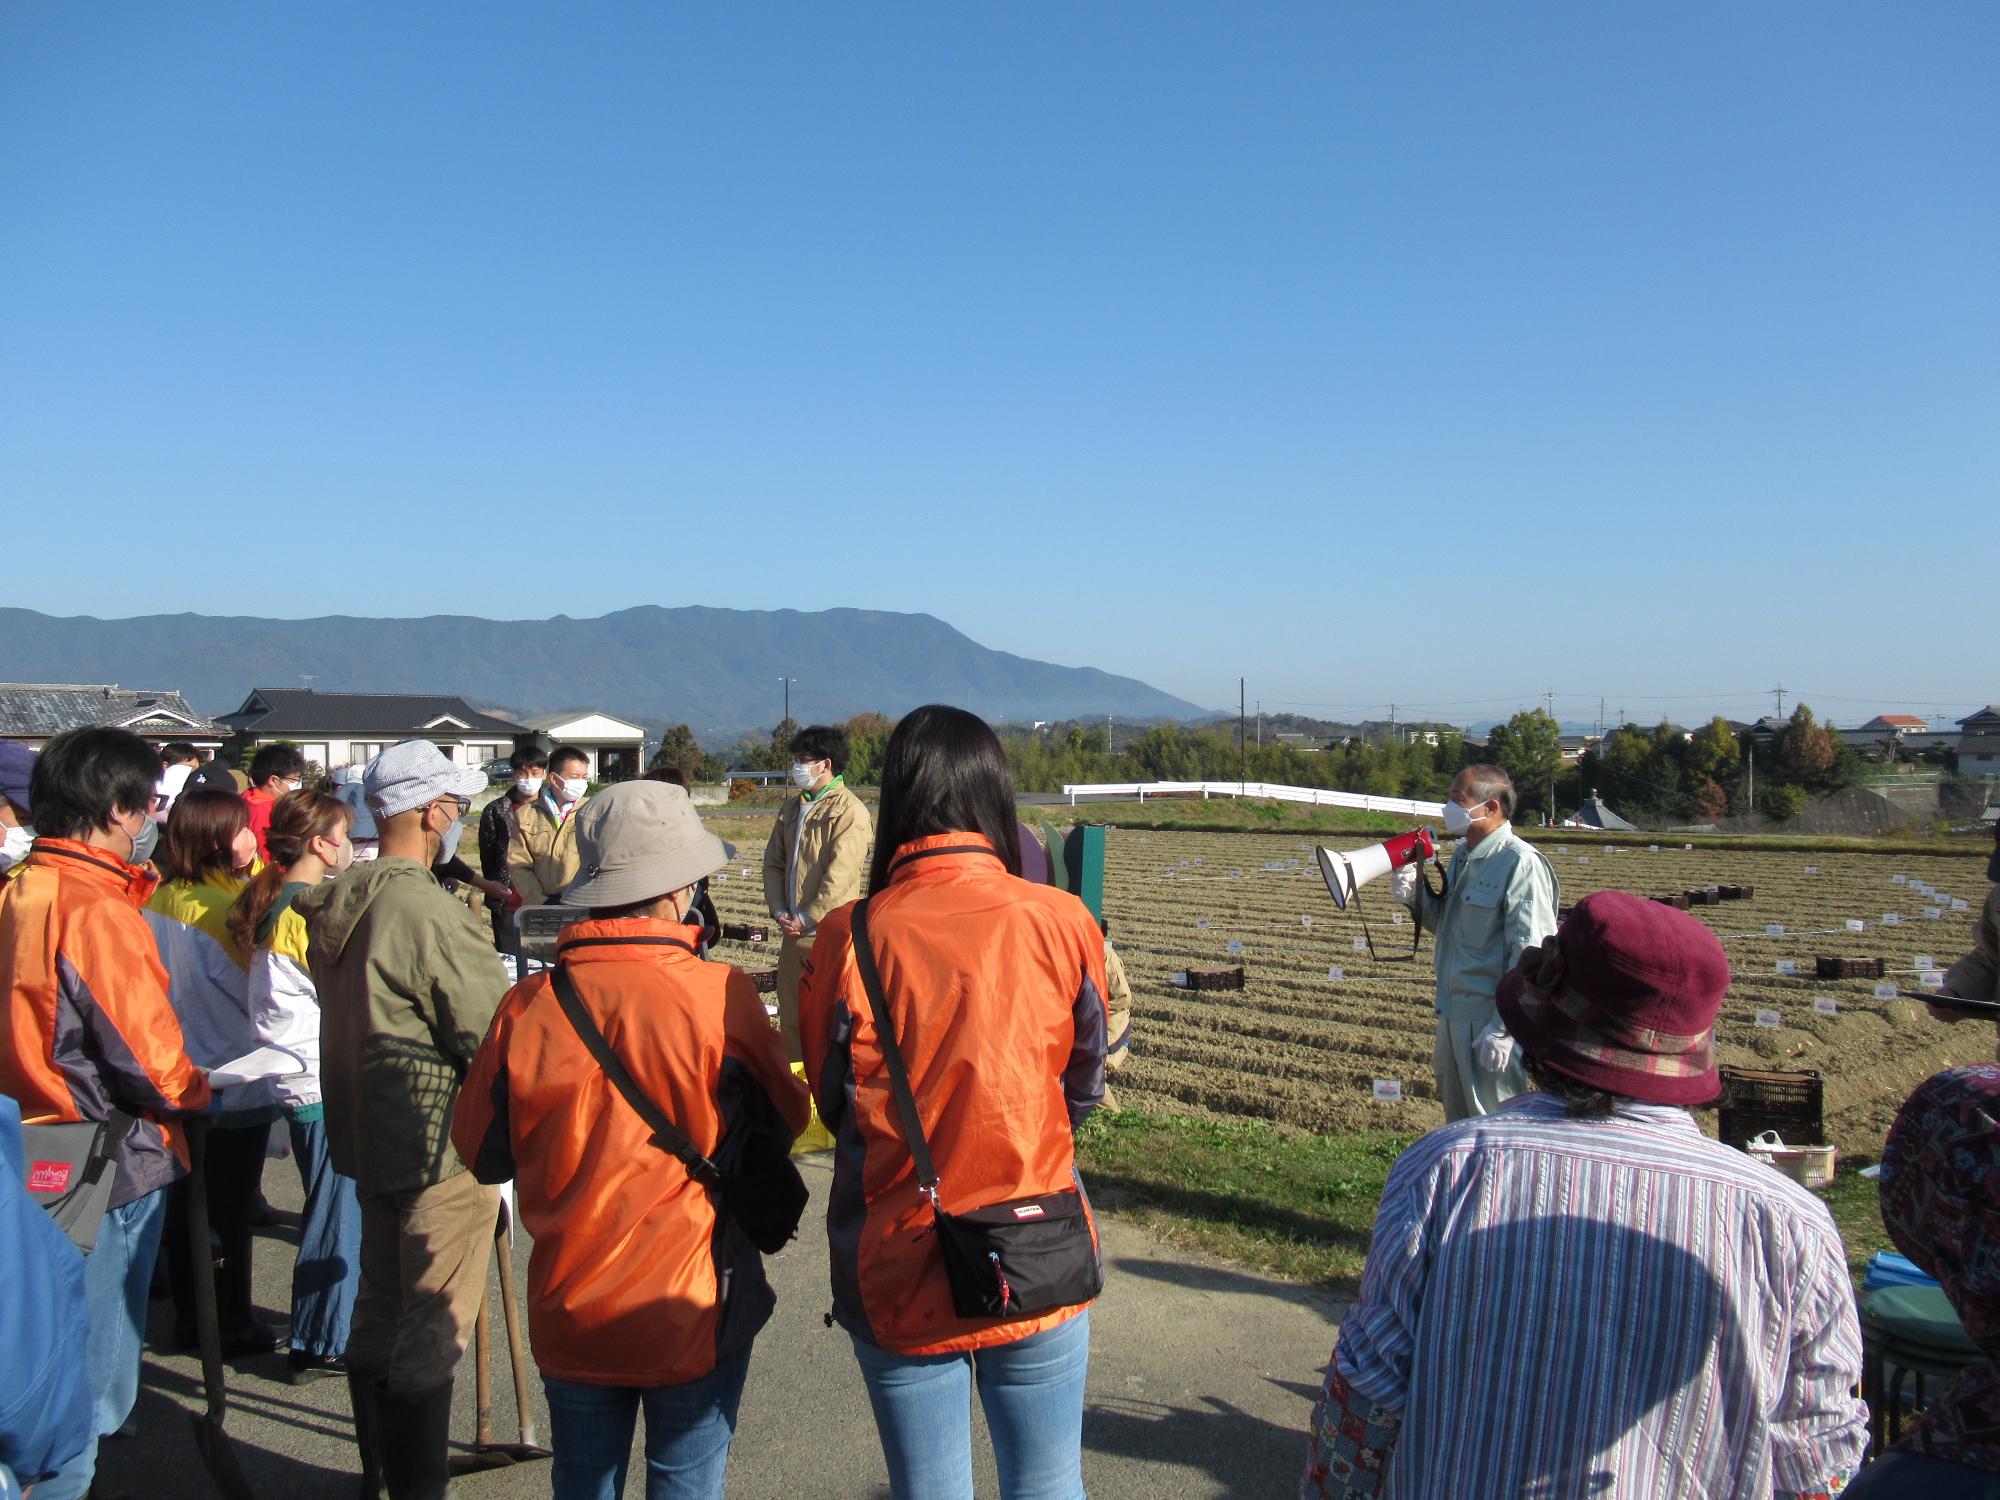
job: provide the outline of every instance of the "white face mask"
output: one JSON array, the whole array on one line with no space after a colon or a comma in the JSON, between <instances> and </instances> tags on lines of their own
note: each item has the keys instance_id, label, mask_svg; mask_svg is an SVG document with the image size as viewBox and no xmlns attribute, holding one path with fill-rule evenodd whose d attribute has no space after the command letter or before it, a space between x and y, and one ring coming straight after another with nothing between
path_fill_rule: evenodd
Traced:
<instances>
[{"instance_id":1,"label":"white face mask","mask_svg":"<svg viewBox=\"0 0 2000 1500\"><path fill-rule=\"evenodd\" d=\"M0 841L0 870L6 870L25 859L33 843L34 833L32 827L20 826L8 826L4 832L4 839Z\"/></svg>"},{"instance_id":2,"label":"white face mask","mask_svg":"<svg viewBox=\"0 0 2000 1500\"><path fill-rule=\"evenodd\" d=\"M796 762L791 765L791 780L800 790L811 790L816 779L813 767L816 763Z\"/></svg>"},{"instance_id":3,"label":"white face mask","mask_svg":"<svg viewBox=\"0 0 2000 1500\"><path fill-rule=\"evenodd\" d=\"M300 779L289 779L285 782L285 786L288 791L295 792L303 789L303 781Z\"/></svg>"},{"instance_id":4,"label":"white face mask","mask_svg":"<svg viewBox=\"0 0 2000 1500\"><path fill-rule=\"evenodd\" d=\"M575 778L557 776L553 778L555 796L558 802L568 804L581 801L588 787L588 776Z\"/></svg>"},{"instance_id":5,"label":"white face mask","mask_svg":"<svg viewBox=\"0 0 2000 1500\"><path fill-rule=\"evenodd\" d=\"M133 840L134 846L128 862L133 865L143 865L152 858L157 846L160 830L159 825L149 816L141 815L142 829L136 836L128 834Z\"/></svg>"},{"instance_id":6,"label":"white face mask","mask_svg":"<svg viewBox=\"0 0 2000 1500\"><path fill-rule=\"evenodd\" d=\"M514 785L517 793L526 798L532 799L541 793L546 778L542 776L522 776L516 778Z\"/></svg>"},{"instance_id":7,"label":"white face mask","mask_svg":"<svg viewBox=\"0 0 2000 1500\"><path fill-rule=\"evenodd\" d=\"M1444 806L1443 820L1446 833L1454 837L1460 837L1470 830L1473 820L1469 809L1449 800Z\"/></svg>"},{"instance_id":8,"label":"white face mask","mask_svg":"<svg viewBox=\"0 0 2000 1500\"><path fill-rule=\"evenodd\" d=\"M379 849L378 841L374 839L353 840L353 863L372 862L378 857Z\"/></svg>"}]
</instances>

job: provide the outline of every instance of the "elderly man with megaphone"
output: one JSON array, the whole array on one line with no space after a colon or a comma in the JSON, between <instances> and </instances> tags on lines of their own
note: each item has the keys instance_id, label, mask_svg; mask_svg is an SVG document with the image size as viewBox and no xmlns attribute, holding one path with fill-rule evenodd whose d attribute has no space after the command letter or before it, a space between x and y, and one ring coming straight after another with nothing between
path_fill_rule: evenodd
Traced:
<instances>
[{"instance_id":1,"label":"elderly man with megaphone","mask_svg":"<svg viewBox=\"0 0 2000 1500\"><path fill-rule=\"evenodd\" d=\"M1555 933L1560 886L1545 856L1514 833L1510 822L1517 798L1509 773L1496 765L1476 764L1462 770L1452 784L1444 806L1445 834L1460 839L1441 895L1428 888L1414 863L1393 870L1394 892L1435 935L1437 1029L1434 1056L1438 1094L1449 1121L1486 1114L1529 1086L1522 1059L1497 1014L1498 985L1524 952Z\"/></svg>"}]
</instances>

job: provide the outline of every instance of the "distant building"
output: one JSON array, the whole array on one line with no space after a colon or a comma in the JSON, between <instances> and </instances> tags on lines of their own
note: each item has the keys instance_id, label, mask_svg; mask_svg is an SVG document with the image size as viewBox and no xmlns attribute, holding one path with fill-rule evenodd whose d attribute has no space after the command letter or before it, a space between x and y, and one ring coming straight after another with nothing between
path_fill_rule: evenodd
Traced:
<instances>
[{"instance_id":1,"label":"distant building","mask_svg":"<svg viewBox=\"0 0 2000 1500\"><path fill-rule=\"evenodd\" d=\"M1636 831L1634 826L1611 810L1594 792L1585 798L1583 804L1572 818L1565 820L1562 826L1617 831Z\"/></svg>"},{"instance_id":2,"label":"distant building","mask_svg":"<svg viewBox=\"0 0 2000 1500\"><path fill-rule=\"evenodd\" d=\"M235 744L245 750L283 740L297 745L308 762L329 769L367 761L393 743L416 738L432 740L456 763L475 767L510 754L515 737L529 732L523 724L475 710L460 697L440 694L379 694L260 688L252 691L238 710L218 718L233 731Z\"/></svg>"},{"instance_id":3,"label":"distant building","mask_svg":"<svg viewBox=\"0 0 2000 1500\"><path fill-rule=\"evenodd\" d=\"M1893 736L1899 739L1910 733L1928 731L1929 727L1927 720L1918 716L1903 714L1880 714L1864 724L1857 726L1857 733L1873 733L1876 737Z\"/></svg>"},{"instance_id":4,"label":"distant building","mask_svg":"<svg viewBox=\"0 0 2000 1500\"><path fill-rule=\"evenodd\" d=\"M207 758L213 756L229 736L228 728L195 712L179 691L124 689L115 684L68 684L0 683L0 739L14 740L38 751L55 735L73 729L97 726L123 728L158 746L173 741L189 741Z\"/></svg>"},{"instance_id":5,"label":"distant building","mask_svg":"<svg viewBox=\"0 0 2000 1500\"><path fill-rule=\"evenodd\" d=\"M592 779L605 782L625 780L638 776L642 770L646 738L644 726L621 720L592 707L526 719L526 726L548 740L551 746L570 746L584 751L590 758Z\"/></svg>"},{"instance_id":6,"label":"distant building","mask_svg":"<svg viewBox=\"0 0 2000 1500\"><path fill-rule=\"evenodd\" d=\"M1558 742L1562 760L1567 763L1577 762L1585 754L1596 750L1601 746L1603 737L1593 734L1587 735L1569 735L1559 736Z\"/></svg>"},{"instance_id":7,"label":"distant building","mask_svg":"<svg viewBox=\"0 0 2000 1500\"><path fill-rule=\"evenodd\" d=\"M2000 777L2000 705L1989 705L1957 721L1961 731L1956 749L1951 758L1952 767L1960 775L1991 777Z\"/></svg>"}]
</instances>

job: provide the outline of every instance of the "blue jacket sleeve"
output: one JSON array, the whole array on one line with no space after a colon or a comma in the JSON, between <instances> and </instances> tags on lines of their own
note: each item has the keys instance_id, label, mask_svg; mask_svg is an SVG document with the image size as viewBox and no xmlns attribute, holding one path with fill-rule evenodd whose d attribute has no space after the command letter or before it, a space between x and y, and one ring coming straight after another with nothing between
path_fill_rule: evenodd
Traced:
<instances>
[{"instance_id":1,"label":"blue jacket sleeve","mask_svg":"<svg viewBox=\"0 0 2000 1500\"><path fill-rule=\"evenodd\" d=\"M88 1341L82 1255L23 1188L24 1162L19 1110L16 1101L0 1095L0 1264L7 1272L0 1280L0 1458L24 1483L33 1484L82 1451L91 1436L91 1402L81 1353Z\"/></svg>"}]
</instances>

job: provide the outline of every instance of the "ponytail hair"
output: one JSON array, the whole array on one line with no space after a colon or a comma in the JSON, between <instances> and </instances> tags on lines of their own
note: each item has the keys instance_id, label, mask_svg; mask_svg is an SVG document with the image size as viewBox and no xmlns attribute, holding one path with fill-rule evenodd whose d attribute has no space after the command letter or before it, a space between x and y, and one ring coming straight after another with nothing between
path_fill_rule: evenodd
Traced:
<instances>
[{"instance_id":1,"label":"ponytail hair","mask_svg":"<svg viewBox=\"0 0 2000 1500\"><path fill-rule=\"evenodd\" d=\"M273 805L272 820L265 837L270 859L238 895L227 916L227 929L246 951L254 947L256 934L275 903L292 867L305 855L313 838L334 836L352 826L354 815L348 804L325 791L301 790L284 793Z\"/></svg>"}]
</instances>

